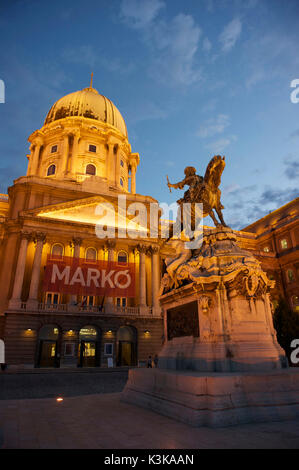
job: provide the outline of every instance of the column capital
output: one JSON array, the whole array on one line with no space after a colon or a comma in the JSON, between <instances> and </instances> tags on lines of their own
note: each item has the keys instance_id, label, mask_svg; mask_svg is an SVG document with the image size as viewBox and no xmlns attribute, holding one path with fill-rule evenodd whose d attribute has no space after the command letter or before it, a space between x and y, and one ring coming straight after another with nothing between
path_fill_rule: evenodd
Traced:
<instances>
[{"instance_id":1,"label":"column capital","mask_svg":"<svg viewBox=\"0 0 299 470\"><path fill-rule=\"evenodd\" d=\"M33 145L38 146L39 146L43 145L44 141L44 139L40 136L38 136L34 139L33 144Z\"/></svg>"},{"instance_id":2,"label":"column capital","mask_svg":"<svg viewBox=\"0 0 299 470\"><path fill-rule=\"evenodd\" d=\"M20 234L21 238L22 239L27 239L29 241L33 238L33 234L30 232L24 230L23 232L22 230Z\"/></svg>"},{"instance_id":3,"label":"column capital","mask_svg":"<svg viewBox=\"0 0 299 470\"><path fill-rule=\"evenodd\" d=\"M114 249L116 245L116 241L112 239L110 241L110 239L105 242L105 247L108 249Z\"/></svg>"},{"instance_id":4,"label":"column capital","mask_svg":"<svg viewBox=\"0 0 299 470\"><path fill-rule=\"evenodd\" d=\"M77 237L73 237L71 241L70 242L70 246L72 247L77 246L81 246L83 240L81 239L83 238Z\"/></svg>"},{"instance_id":5,"label":"column capital","mask_svg":"<svg viewBox=\"0 0 299 470\"><path fill-rule=\"evenodd\" d=\"M33 238L35 242L42 241L44 244L46 240L46 234L42 232L36 232L33 234Z\"/></svg>"},{"instance_id":6,"label":"column capital","mask_svg":"<svg viewBox=\"0 0 299 470\"><path fill-rule=\"evenodd\" d=\"M151 245L149 248L149 252L152 254L158 254L160 250L160 247L157 245Z\"/></svg>"},{"instance_id":7,"label":"column capital","mask_svg":"<svg viewBox=\"0 0 299 470\"><path fill-rule=\"evenodd\" d=\"M138 243L137 248L139 252L139 253L143 253L145 254L147 252L148 248L148 246L144 244L139 244Z\"/></svg>"}]
</instances>

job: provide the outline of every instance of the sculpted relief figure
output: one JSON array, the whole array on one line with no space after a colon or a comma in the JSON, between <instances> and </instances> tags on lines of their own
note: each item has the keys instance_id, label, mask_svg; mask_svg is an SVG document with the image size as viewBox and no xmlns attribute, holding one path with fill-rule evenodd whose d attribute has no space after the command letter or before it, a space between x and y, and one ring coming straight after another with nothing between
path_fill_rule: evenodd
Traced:
<instances>
[{"instance_id":1,"label":"sculpted relief figure","mask_svg":"<svg viewBox=\"0 0 299 470\"><path fill-rule=\"evenodd\" d=\"M207 167L204 177L197 175L194 167L186 167L184 171L185 173L185 178L180 182L173 184L170 183L167 176L169 190L170 188L183 189L186 185L190 188L184 193L184 197L177 201L179 207L177 223L181 224L181 231L183 228L183 222L184 212L183 208L185 203L190 203L191 211L191 230L195 230L195 203L203 203L203 217L210 216L216 226L227 226L224 221L222 213L223 206L220 200L221 196L221 192L219 188L221 180L221 176L225 166L225 158L218 155L213 157ZM218 221L214 213L214 209L216 212L220 221ZM173 234L173 226L169 237L170 239ZM185 214L186 212L186 205L185 207Z\"/></svg>"}]
</instances>

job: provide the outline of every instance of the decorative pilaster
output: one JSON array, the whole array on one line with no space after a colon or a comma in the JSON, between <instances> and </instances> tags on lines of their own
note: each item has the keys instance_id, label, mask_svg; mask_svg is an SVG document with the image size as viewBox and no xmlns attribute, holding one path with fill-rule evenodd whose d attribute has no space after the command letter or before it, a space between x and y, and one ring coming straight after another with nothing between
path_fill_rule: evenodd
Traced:
<instances>
[{"instance_id":1,"label":"decorative pilaster","mask_svg":"<svg viewBox=\"0 0 299 470\"><path fill-rule=\"evenodd\" d=\"M115 166L115 185L116 187L120 187L120 147L118 144L116 149Z\"/></svg>"},{"instance_id":2,"label":"decorative pilaster","mask_svg":"<svg viewBox=\"0 0 299 470\"><path fill-rule=\"evenodd\" d=\"M70 162L70 173L71 175L75 173L75 165L76 157L78 153L79 142L80 138L80 133L79 131L73 134L73 144L71 157Z\"/></svg>"},{"instance_id":3,"label":"decorative pilaster","mask_svg":"<svg viewBox=\"0 0 299 470\"><path fill-rule=\"evenodd\" d=\"M152 270L151 268L152 274L152 299L153 313L157 315L161 314L160 313L160 307L158 298L159 294L160 275L159 272L159 247L157 246L152 246L151 248L152 260Z\"/></svg>"},{"instance_id":4,"label":"decorative pilaster","mask_svg":"<svg viewBox=\"0 0 299 470\"><path fill-rule=\"evenodd\" d=\"M41 261L43 246L47 237L44 233L38 232L34 236L36 243L35 255L34 256L32 272L30 287L28 302L29 308L37 308L38 302L38 292L40 276L41 266Z\"/></svg>"},{"instance_id":5,"label":"decorative pilaster","mask_svg":"<svg viewBox=\"0 0 299 470\"><path fill-rule=\"evenodd\" d=\"M140 255L139 276L139 304L141 308L146 306L146 268L145 263L147 247L146 245L138 245L138 250Z\"/></svg>"},{"instance_id":6,"label":"decorative pilaster","mask_svg":"<svg viewBox=\"0 0 299 470\"><path fill-rule=\"evenodd\" d=\"M74 237L70 243L70 244L73 249L73 258L75 259L79 259L80 257L80 248L82 243L82 239L79 237ZM72 305L76 305L77 303L77 296L76 294L72 294L70 297L70 299L69 303Z\"/></svg>"},{"instance_id":7,"label":"decorative pilaster","mask_svg":"<svg viewBox=\"0 0 299 470\"><path fill-rule=\"evenodd\" d=\"M136 167L137 166L133 165L131 167L131 192L132 194L136 194Z\"/></svg>"},{"instance_id":8,"label":"decorative pilaster","mask_svg":"<svg viewBox=\"0 0 299 470\"><path fill-rule=\"evenodd\" d=\"M114 261L115 255L115 248L116 244L115 240L107 240L106 242L106 246L108 250L108 264ZM109 311L113 311L114 304L113 303L113 297L107 297L105 302L105 306L106 306L108 313Z\"/></svg>"},{"instance_id":9,"label":"decorative pilaster","mask_svg":"<svg viewBox=\"0 0 299 470\"><path fill-rule=\"evenodd\" d=\"M28 243L31 238L31 234L28 232L21 232L21 240L16 268L15 275L13 291L12 296L9 302L9 307L10 309L14 308L19 309L21 305L21 298L24 276L28 245Z\"/></svg>"},{"instance_id":10,"label":"decorative pilaster","mask_svg":"<svg viewBox=\"0 0 299 470\"><path fill-rule=\"evenodd\" d=\"M61 162L60 176L64 176L67 170L68 159L69 151L69 135L67 134L64 135L63 148L63 154Z\"/></svg>"},{"instance_id":11,"label":"decorative pilaster","mask_svg":"<svg viewBox=\"0 0 299 470\"><path fill-rule=\"evenodd\" d=\"M30 166L30 175L37 175L38 171L39 161L40 151L43 144L43 140L41 137L37 137L34 142L34 149L32 157L32 162Z\"/></svg>"},{"instance_id":12,"label":"decorative pilaster","mask_svg":"<svg viewBox=\"0 0 299 470\"><path fill-rule=\"evenodd\" d=\"M114 181L115 176L114 173L114 144L112 143L108 143L107 146L108 149L106 163L106 174L107 182L109 183L113 183Z\"/></svg>"}]
</instances>

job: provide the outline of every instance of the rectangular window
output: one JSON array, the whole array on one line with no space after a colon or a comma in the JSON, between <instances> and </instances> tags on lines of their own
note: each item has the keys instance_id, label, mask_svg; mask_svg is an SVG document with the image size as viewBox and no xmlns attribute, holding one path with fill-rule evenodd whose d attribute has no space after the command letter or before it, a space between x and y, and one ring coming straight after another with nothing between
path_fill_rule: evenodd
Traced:
<instances>
[{"instance_id":1,"label":"rectangular window","mask_svg":"<svg viewBox=\"0 0 299 470\"><path fill-rule=\"evenodd\" d=\"M94 145L89 145L89 151L92 152L96 153L96 146Z\"/></svg>"},{"instance_id":2,"label":"rectangular window","mask_svg":"<svg viewBox=\"0 0 299 470\"><path fill-rule=\"evenodd\" d=\"M53 153L57 152L57 145L55 145L51 147L51 153Z\"/></svg>"},{"instance_id":3,"label":"rectangular window","mask_svg":"<svg viewBox=\"0 0 299 470\"><path fill-rule=\"evenodd\" d=\"M113 354L113 343L105 343L104 346L104 355L107 356L112 356Z\"/></svg>"},{"instance_id":4,"label":"rectangular window","mask_svg":"<svg viewBox=\"0 0 299 470\"><path fill-rule=\"evenodd\" d=\"M126 307L127 305L127 298L117 298L116 301L116 306L119 307Z\"/></svg>"}]
</instances>

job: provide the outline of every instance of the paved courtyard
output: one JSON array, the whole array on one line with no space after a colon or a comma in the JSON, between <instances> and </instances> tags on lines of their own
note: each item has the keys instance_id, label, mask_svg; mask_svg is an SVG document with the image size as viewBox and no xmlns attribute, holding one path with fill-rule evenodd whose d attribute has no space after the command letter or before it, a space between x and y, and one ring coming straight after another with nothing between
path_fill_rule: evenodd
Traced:
<instances>
[{"instance_id":1,"label":"paved courtyard","mask_svg":"<svg viewBox=\"0 0 299 470\"><path fill-rule=\"evenodd\" d=\"M29 379L34 388L36 379L40 384L35 394L45 394L47 379L52 383L51 398L0 399L0 449L36 449L40 448L63 449L208 449L262 448L273 449L299 449L299 420L256 424L239 425L232 427L212 429L208 428L194 428L147 410L120 402L120 393L108 393L109 388L123 388L127 371L113 373L81 373L68 375L68 380L72 382L69 388L62 388L63 382L67 377L65 373L39 374L7 374L4 381L1 375L0 388L5 384L7 393L9 388L8 384L27 383L27 387L20 395L35 395L28 384ZM87 389L93 381L101 381L101 389L95 394L86 394ZM85 379L85 394L74 396L80 391L84 390L82 383ZM60 402L55 401L59 394L65 399ZM16 397L16 391L11 388L10 395ZM53 384L55 380L57 385L56 390ZM57 394L58 390L66 392Z\"/></svg>"}]
</instances>

